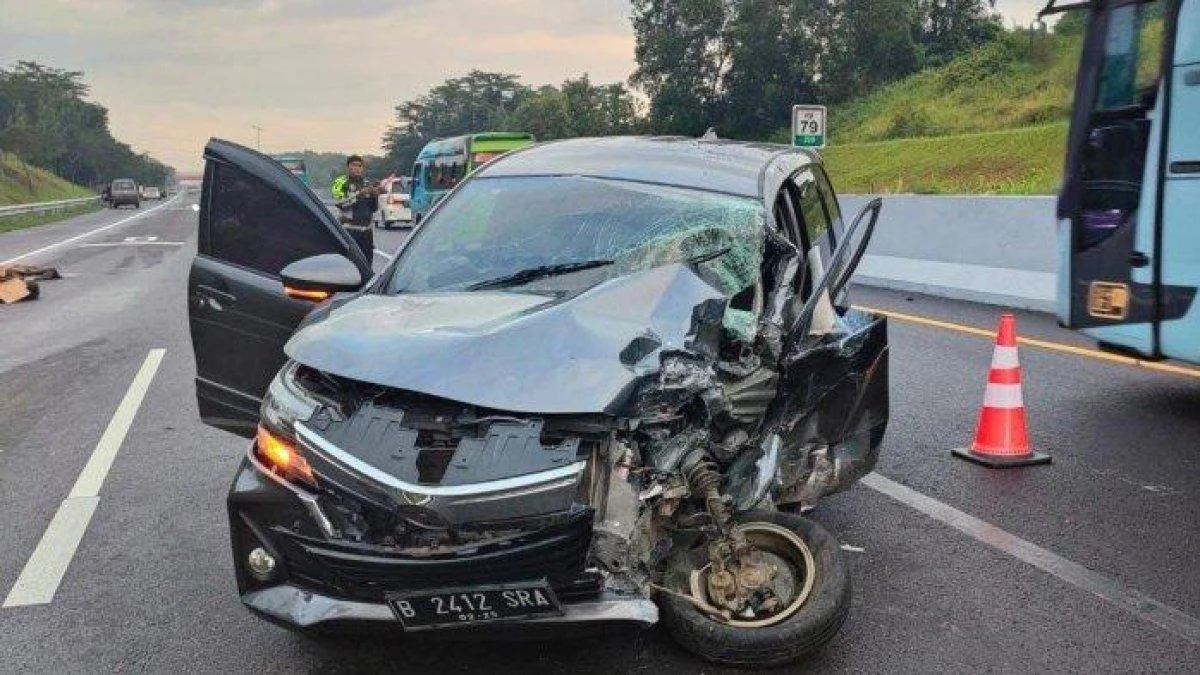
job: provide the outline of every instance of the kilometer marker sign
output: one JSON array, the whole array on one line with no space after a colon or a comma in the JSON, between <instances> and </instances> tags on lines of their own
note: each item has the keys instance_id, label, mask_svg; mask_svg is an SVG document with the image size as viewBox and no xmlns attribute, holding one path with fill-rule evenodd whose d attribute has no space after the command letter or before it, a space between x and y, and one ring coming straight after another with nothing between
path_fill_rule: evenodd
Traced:
<instances>
[{"instance_id":1,"label":"kilometer marker sign","mask_svg":"<svg viewBox=\"0 0 1200 675\"><path fill-rule=\"evenodd\" d=\"M808 148L824 148L826 137L826 120L827 110L825 106L817 105L794 105L792 111L792 128L793 146Z\"/></svg>"}]
</instances>

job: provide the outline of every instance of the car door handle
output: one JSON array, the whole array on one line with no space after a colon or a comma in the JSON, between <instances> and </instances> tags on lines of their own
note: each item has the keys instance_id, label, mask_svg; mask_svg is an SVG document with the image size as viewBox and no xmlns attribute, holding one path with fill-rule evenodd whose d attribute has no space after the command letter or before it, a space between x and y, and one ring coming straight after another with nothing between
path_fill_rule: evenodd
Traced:
<instances>
[{"instance_id":1,"label":"car door handle","mask_svg":"<svg viewBox=\"0 0 1200 675\"><path fill-rule=\"evenodd\" d=\"M200 284L195 287L195 299L198 305L206 306L216 311L222 311L228 307L236 303L236 296L228 292L222 291L207 285Z\"/></svg>"},{"instance_id":2,"label":"car door handle","mask_svg":"<svg viewBox=\"0 0 1200 675\"><path fill-rule=\"evenodd\" d=\"M1200 161L1194 160L1186 160L1184 161L1175 161L1170 164L1169 168L1172 173L1181 174L1200 173Z\"/></svg>"},{"instance_id":3,"label":"car door handle","mask_svg":"<svg viewBox=\"0 0 1200 675\"><path fill-rule=\"evenodd\" d=\"M1150 259L1148 255L1139 251L1132 251L1128 258L1130 266L1134 268L1142 268L1147 267L1150 263Z\"/></svg>"}]
</instances>

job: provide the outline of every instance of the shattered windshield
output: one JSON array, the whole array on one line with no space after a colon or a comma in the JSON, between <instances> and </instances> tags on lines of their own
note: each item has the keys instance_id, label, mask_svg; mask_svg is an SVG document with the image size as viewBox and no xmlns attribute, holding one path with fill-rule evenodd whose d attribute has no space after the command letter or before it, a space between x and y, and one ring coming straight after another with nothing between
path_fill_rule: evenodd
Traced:
<instances>
[{"instance_id":1,"label":"shattered windshield","mask_svg":"<svg viewBox=\"0 0 1200 675\"><path fill-rule=\"evenodd\" d=\"M588 177L527 177L478 178L466 184L425 223L405 249L386 290L391 293L496 289L565 293L576 292L612 278L675 262L696 261L703 277L730 297L753 285L760 272L763 250L764 215L760 204L753 199L688 189Z\"/></svg>"}]
</instances>

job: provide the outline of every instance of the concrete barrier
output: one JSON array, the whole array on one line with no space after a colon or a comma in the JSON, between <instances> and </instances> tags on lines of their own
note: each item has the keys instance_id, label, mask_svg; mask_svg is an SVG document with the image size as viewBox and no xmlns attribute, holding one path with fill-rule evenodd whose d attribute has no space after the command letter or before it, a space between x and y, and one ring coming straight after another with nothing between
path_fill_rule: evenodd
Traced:
<instances>
[{"instance_id":1,"label":"concrete barrier","mask_svg":"<svg viewBox=\"0 0 1200 675\"><path fill-rule=\"evenodd\" d=\"M0 206L0 217L62 210L71 207L100 200L100 195L48 202L20 204L7 206Z\"/></svg>"},{"instance_id":2,"label":"concrete barrier","mask_svg":"<svg viewBox=\"0 0 1200 675\"><path fill-rule=\"evenodd\" d=\"M872 241L855 277L855 283L1046 312L1054 310L1056 290L1056 235L1055 198L1051 196L1016 197L996 196L883 195L884 207ZM843 194L839 199L846 224L872 196Z\"/></svg>"}]
</instances>

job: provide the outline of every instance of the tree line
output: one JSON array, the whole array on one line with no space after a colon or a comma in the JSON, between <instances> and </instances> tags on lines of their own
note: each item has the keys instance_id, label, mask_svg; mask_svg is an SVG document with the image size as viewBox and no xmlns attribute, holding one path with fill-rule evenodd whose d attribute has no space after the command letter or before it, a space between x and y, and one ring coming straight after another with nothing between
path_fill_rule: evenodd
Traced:
<instances>
[{"instance_id":1,"label":"tree line","mask_svg":"<svg viewBox=\"0 0 1200 675\"><path fill-rule=\"evenodd\" d=\"M535 88L521 83L518 75L477 71L444 82L423 96L397 105L395 122L382 137L389 167L409 167L421 147L433 138L487 130L529 130L540 140L581 136L637 133L700 134L712 126L723 137L756 140L768 139L787 124L793 103L838 104L925 68L934 67L1000 36L1005 31L989 0L631 0L631 18L635 41L636 69L627 83L593 84L587 76Z\"/></svg>"},{"instance_id":2,"label":"tree line","mask_svg":"<svg viewBox=\"0 0 1200 675\"><path fill-rule=\"evenodd\" d=\"M594 84L587 74L563 82L561 86L547 85L535 88L522 84L518 75L475 70L462 77L448 79L424 95L396 106L396 121L384 134L385 165L392 171L406 173L420 150L429 140L473 132L506 130L531 132L540 140L574 137L636 133L649 128L633 91L623 83Z\"/></svg>"},{"instance_id":3,"label":"tree line","mask_svg":"<svg viewBox=\"0 0 1200 675\"><path fill-rule=\"evenodd\" d=\"M97 187L115 178L133 178L141 184L163 185L172 174L171 168L115 139L109 129L108 110L100 104L86 100L89 91L82 72L50 68L34 62L21 61L11 68L0 68L0 149L16 154L28 163L47 169L76 184Z\"/></svg>"}]
</instances>

